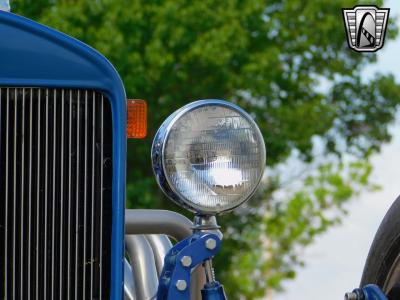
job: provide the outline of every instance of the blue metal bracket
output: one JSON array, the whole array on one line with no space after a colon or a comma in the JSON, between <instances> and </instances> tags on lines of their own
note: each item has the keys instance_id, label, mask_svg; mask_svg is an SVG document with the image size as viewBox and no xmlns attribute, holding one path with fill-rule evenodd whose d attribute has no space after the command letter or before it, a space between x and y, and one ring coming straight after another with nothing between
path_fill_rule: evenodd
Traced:
<instances>
[{"instance_id":1,"label":"blue metal bracket","mask_svg":"<svg viewBox=\"0 0 400 300\"><path fill-rule=\"evenodd\" d=\"M213 257L219 252L221 245L221 241L217 235L210 233L197 233L176 244L167 254L164 260L164 267L160 277L159 286L157 296L157 300L190 300L190 282L191 270L198 265Z\"/></svg>"},{"instance_id":2,"label":"blue metal bracket","mask_svg":"<svg viewBox=\"0 0 400 300\"><path fill-rule=\"evenodd\" d=\"M382 291L377 285L373 285L371 284L366 286L361 290L363 290L365 298L365 300L388 300L388 299Z\"/></svg>"},{"instance_id":3,"label":"blue metal bracket","mask_svg":"<svg viewBox=\"0 0 400 300\"><path fill-rule=\"evenodd\" d=\"M227 300L223 287L219 282L213 281L215 282L210 283L206 283L204 287L201 292L202 294L202 299L205 300Z\"/></svg>"},{"instance_id":4,"label":"blue metal bracket","mask_svg":"<svg viewBox=\"0 0 400 300\"><path fill-rule=\"evenodd\" d=\"M382 291L379 286L373 284L369 284L362 288L355 289L352 293L351 292L353 298L352 299L363 300L388 300L388 299ZM347 297L347 299L351 299L351 298Z\"/></svg>"}]
</instances>

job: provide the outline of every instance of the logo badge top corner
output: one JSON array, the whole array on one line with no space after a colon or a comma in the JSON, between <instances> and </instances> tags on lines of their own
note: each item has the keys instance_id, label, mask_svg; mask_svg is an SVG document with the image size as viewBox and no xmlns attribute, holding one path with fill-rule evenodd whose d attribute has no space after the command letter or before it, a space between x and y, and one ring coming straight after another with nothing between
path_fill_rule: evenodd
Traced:
<instances>
[{"instance_id":1,"label":"logo badge top corner","mask_svg":"<svg viewBox=\"0 0 400 300\"><path fill-rule=\"evenodd\" d=\"M356 6L351 9L342 9L348 44L350 48L358 52L375 52L383 47L387 26L390 9L388 8L379 8L375 6Z\"/></svg>"}]
</instances>

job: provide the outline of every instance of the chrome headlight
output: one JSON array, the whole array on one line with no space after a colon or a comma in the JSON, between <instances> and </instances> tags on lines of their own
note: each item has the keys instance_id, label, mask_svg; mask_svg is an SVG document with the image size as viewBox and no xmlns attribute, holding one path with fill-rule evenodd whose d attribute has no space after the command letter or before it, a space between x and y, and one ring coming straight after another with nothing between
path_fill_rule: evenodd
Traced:
<instances>
[{"instance_id":1,"label":"chrome headlight","mask_svg":"<svg viewBox=\"0 0 400 300\"><path fill-rule=\"evenodd\" d=\"M152 148L152 156L153 168L158 184L167 196L179 204L197 213L209 215L231 210L238 206L251 197L255 191L262 177L264 169L266 156L264 141L260 131L250 115L237 106L221 100L201 100L189 104L175 112L162 124L155 137Z\"/></svg>"}]
</instances>

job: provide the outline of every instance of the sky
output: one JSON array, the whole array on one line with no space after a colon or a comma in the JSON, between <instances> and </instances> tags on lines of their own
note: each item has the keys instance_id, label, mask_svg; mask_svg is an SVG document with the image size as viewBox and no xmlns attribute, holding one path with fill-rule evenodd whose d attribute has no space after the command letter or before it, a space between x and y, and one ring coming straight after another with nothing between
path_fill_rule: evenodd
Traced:
<instances>
[{"instance_id":1,"label":"sky","mask_svg":"<svg viewBox=\"0 0 400 300\"><path fill-rule=\"evenodd\" d=\"M381 152L373 157L372 162L374 169L371 180L381 186L381 190L377 192L365 192L352 201L348 206L349 214L343 221L341 225L331 229L324 235L318 238L312 246L304 250L303 257L306 264L305 268L299 269L296 280L286 282L285 287L286 291L282 294L272 296L274 300L312 300L316 299L333 300L343 299L345 293L358 286L370 245L381 221L392 203L400 194L400 112L396 121L391 127L393 138L392 142L384 146ZM384 48L378 52L378 61L376 65L366 67L365 76L370 76L376 72L392 72L400 83L400 37L397 40L385 43ZM396 18L400 27L400 1L392 1L385 1L384 7L390 7L390 18Z\"/></svg>"}]
</instances>

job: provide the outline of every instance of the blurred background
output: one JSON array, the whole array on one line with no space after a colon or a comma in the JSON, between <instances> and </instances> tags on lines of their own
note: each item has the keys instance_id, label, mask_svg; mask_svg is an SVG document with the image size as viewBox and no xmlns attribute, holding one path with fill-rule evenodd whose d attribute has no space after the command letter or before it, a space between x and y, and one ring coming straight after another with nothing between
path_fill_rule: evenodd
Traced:
<instances>
[{"instance_id":1,"label":"blurred background","mask_svg":"<svg viewBox=\"0 0 400 300\"><path fill-rule=\"evenodd\" d=\"M343 220L341 225L329 229L327 233L317 238L313 245L305 250L302 255L306 264L305 269L298 269L296 280L284 283L285 293L277 295L273 299L281 300L300 299L298 300L316 299L323 293L326 300L342 299L344 291L350 291L358 285L370 245L381 221L393 202L400 194L400 155L400 114L397 112L396 119L388 128L393 138L392 141L382 146L381 151L370 158L373 168L370 180L380 185L380 190L372 193L368 192L363 192L353 201L348 204L347 209L349 213ZM386 42L384 48L377 53L378 58L377 63L366 67L363 72L364 78L371 78L375 72L390 73L394 74L396 82L400 82L400 61L397 57L400 52L400 37ZM383 7L390 8L390 17L399 27L400 1L385 1Z\"/></svg>"},{"instance_id":2,"label":"blurred background","mask_svg":"<svg viewBox=\"0 0 400 300\"><path fill-rule=\"evenodd\" d=\"M259 191L247 205L236 212L219 217L225 235L223 251L215 260L217 278L224 283L229 299L319 299L342 299L344 293L358 285L370 242L384 213L400 192L399 181L400 126L396 120L400 99L400 65L397 58L399 52L398 25L399 4L394 1L362 1L392 9L384 48L376 53L356 53L348 48L341 8L351 8L360 2L319 0L312 1L210 0L197 1L179 0L14 0L10 2L14 12L55 28L87 43L105 55L115 66L124 81L128 97L146 99L149 105L149 136L144 140L128 141L127 206L131 208L166 208L185 213L165 198L156 186L150 164L150 147L154 133L168 115L185 104L198 99L215 98L225 99L238 104L251 113L262 130L267 146L267 164L266 173Z\"/></svg>"}]
</instances>

